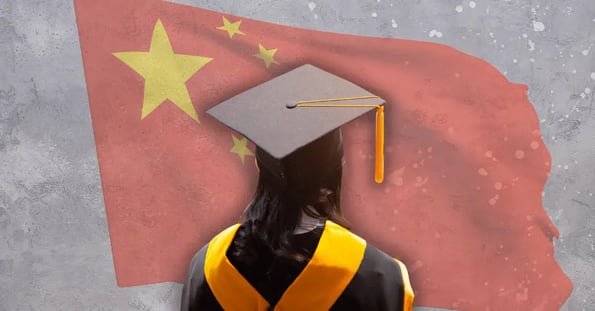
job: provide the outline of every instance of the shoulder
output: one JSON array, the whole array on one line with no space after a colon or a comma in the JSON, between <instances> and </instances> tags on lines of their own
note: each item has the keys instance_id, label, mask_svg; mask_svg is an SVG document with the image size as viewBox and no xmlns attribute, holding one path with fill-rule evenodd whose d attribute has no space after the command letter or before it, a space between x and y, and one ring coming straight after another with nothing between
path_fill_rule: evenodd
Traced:
<instances>
[{"instance_id":1,"label":"shoulder","mask_svg":"<svg viewBox=\"0 0 595 311\"><path fill-rule=\"evenodd\" d=\"M372 274L381 272L385 274L390 273L399 277L402 273L406 273L406 269L403 263L369 243L363 238L343 227L330 221L327 221L325 230L335 236L333 239L327 237L329 244L332 242L332 247L341 249L340 244L345 244L346 248L351 248L355 245L359 245L363 253L359 269L358 274L362 275Z\"/></svg>"},{"instance_id":2,"label":"shoulder","mask_svg":"<svg viewBox=\"0 0 595 311\"><path fill-rule=\"evenodd\" d=\"M333 310L341 310L356 306L355 310L411 310L414 296L409 281L409 276L404 264L400 261L372 245L367 243L363 258L356 274Z\"/></svg>"},{"instance_id":3,"label":"shoulder","mask_svg":"<svg viewBox=\"0 0 595 311\"><path fill-rule=\"evenodd\" d=\"M230 226L220 232L194 254L189 265L188 278L199 280L204 279L204 267L207 257L207 253L209 252L210 248L215 249L217 245L213 244L221 244L222 240L226 240L233 237L240 226L240 224L236 224L231 226Z\"/></svg>"},{"instance_id":4,"label":"shoulder","mask_svg":"<svg viewBox=\"0 0 595 311\"><path fill-rule=\"evenodd\" d=\"M350 240L354 240L365 245L365 248L362 261L360 267L360 273L371 272L370 267L376 267L372 270L386 269L394 272L398 272L399 268L399 261L394 258L388 254L377 248L373 245L369 243L363 238L352 232L340 226L334 225L340 228L343 232L344 236L348 235Z\"/></svg>"},{"instance_id":5,"label":"shoulder","mask_svg":"<svg viewBox=\"0 0 595 311\"><path fill-rule=\"evenodd\" d=\"M207 242L207 244L203 246L200 250L196 252L192 259L190 263L190 268L189 270L194 272L198 272L198 270L202 270L204 263L206 253L208 249L209 244Z\"/></svg>"},{"instance_id":6,"label":"shoulder","mask_svg":"<svg viewBox=\"0 0 595 311\"><path fill-rule=\"evenodd\" d=\"M400 268L399 261L391 256L372 245L368 243L365 250L364 257L360 266L359 273L363 275L370 276L370 274L381 274L390 276L391 278L396 277L396 279L401 279L402 272Z\"/></svg>"},{"instance_id":7,"label":"shoulder","mask_svg":"<svg viewBox=\"0 0 595 311\"><path fill-rule=\"evenodd\" d=\"M220 233L208 243L195 253L190 262L185 283L182 290L181 303L181 311L200 310L223 310L215 298L209 286L205 276L205 266L208 260L207 255L217 237L230 229L228 228Z\"/></svg>"},{"instance_id":8,"label":"shoulder","mask_svg":"<svg viewBox=\"0 0 595 311\"><path fill-rule=\"evenodd\" d=\"M224 229L215 235L211 240L195 253L190 263L190 271L194 268L202 268L205 262L206 258L208 252L220 247L225 246L227 247L229 243L234 237L237 231L241 230L242 226L238 223L230 226Z\"/></svg>"}]
</instances>

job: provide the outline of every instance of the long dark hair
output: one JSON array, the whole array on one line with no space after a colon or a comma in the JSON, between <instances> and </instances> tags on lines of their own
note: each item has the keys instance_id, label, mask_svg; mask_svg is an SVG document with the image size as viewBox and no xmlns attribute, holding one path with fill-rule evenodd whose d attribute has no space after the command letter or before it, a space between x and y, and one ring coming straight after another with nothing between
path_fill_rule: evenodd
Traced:
<instances>
[{"instance_id":1,"label":"long dark hair","mask_svg":"<svg viewBox=\"0 0 595 311\"><path fill-rule=\"evenodd\" d=\"M249 264L255 262L262 254L271 254L300 261L309 258L308 254L294 246L294 231L300 222L303 212L312 217L330 220L340 225L348 227L346 220L342 216L340 203L343 151L340 130L336 130L301 148L282 160L277 160L265 151L257 147L256 158L259 169L259 178L254 197L243 216L243 230L239 231L234 241L234 250L233 255L237 261Z\"/></svg>"}]
</instances>

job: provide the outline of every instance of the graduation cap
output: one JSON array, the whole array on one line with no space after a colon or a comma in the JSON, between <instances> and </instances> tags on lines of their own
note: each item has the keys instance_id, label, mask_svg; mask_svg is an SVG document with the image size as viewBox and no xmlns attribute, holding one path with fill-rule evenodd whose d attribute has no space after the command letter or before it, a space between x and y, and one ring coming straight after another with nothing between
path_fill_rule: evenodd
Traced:
<instances>
[{"instance_id":1,"label":"graduation cap","mask_svg":"<svg viewBox=\"0 0 595 311\"><path fill-rule=\"evenodd\" d=\"M372 110L376 110L376 154L375 179L377 183L381 183L383 179L384 162L383 158L384 140L384 100L351 82L311 65L303 65L235 96L211 108L207 113L234 130L245 136L257 146L257 157L262 162L267 163L268 168L282 176L284 172L283 160L289 158L301 150L307 150L313 156L309 159L319 163L325 163L324 155L333 154L339 145L342 157L342 148L340 136L340 127L358 117Z\"/></svg>"}]
</instances>

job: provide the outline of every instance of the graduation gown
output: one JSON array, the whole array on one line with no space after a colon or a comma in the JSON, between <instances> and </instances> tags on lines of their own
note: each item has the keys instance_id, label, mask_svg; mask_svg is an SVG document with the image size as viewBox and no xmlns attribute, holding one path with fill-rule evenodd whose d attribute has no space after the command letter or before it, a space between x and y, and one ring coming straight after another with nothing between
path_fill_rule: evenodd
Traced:
<instances>
[{"instance_id":1,"label":"graduation gown","mask_svg":"<svg viewBox=\"0 0 595 311\"><path fill-rule=\"evenodd\" d=\"M227 311L246 310L262 311L321 310L411 311L414 297L405 265L376 248L346 229L330 221L326 221L324 227L305 234L296 235L297 246L313 252L311 259L303 264L274 258L257 266L247 267L232 262L227 255L235 235L243 227L239 224L230 227L220 233L196 254L192 260L182 294L181 311L206 310L223 310Z\"/></svg>"}]
</instances>

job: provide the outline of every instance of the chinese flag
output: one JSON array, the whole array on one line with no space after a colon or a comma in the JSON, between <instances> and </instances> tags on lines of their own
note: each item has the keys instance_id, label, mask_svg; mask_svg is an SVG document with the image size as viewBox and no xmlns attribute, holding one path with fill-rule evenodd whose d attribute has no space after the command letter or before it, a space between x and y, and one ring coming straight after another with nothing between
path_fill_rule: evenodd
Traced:
<instances>
[{"instance_id":1,"label":"chinese flag","mask_svg":"<svg viewBox=\"0 0 595 311\"><path fill-rule=\"evenodd\" d=\"M74 0L117 281L120 287L170 281L183 282L191 256L221 229L236 222L250 200L257 179L251 145L204 112L224 100L307 62L351 81L386 99L386 182L374 184L374 114L356 120L344 128L346 163L344 175L343 205L356 233L407 264L416 296L416 305L461 310L557 310L568 297L573 286L553 258L552 238L558 233L541 205L541 195L551 166L549 154L541 138L537 116L527 97L527 86L511 83L488 63L441 44L355 36L287 27L156 0Z\"/></svg>"}]
</instances>

